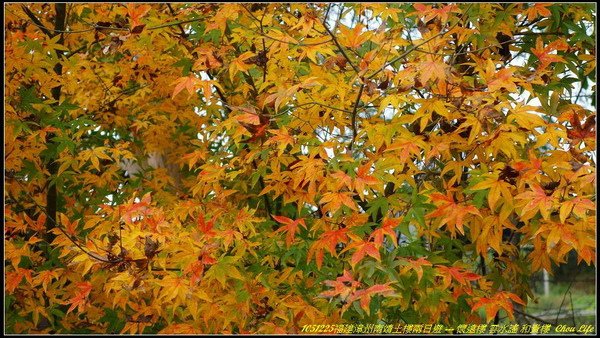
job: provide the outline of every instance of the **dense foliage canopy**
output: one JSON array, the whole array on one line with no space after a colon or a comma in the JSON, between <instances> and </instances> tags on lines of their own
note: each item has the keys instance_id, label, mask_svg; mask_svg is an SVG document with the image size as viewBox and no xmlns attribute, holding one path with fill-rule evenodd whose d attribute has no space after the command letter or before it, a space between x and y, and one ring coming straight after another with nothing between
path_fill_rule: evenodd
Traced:
<instances>
[{"instance_id":1,"label":"dense foliage canopy","mask_svg":"<svg viewBox=\"0 0 600 338\"><path fill-rule=\"evenodd\" d=\"M507 316L513 321L532 296L529 281L533 273L562 264L569 253L575 252L581 264L595 265L596 138L595 77L595 5L558 3L366 4L227 4L15 3L5 5L5 311L7 332L257 333L300 332L305 324L488 323Z\"/></svg>"}]
</instances>

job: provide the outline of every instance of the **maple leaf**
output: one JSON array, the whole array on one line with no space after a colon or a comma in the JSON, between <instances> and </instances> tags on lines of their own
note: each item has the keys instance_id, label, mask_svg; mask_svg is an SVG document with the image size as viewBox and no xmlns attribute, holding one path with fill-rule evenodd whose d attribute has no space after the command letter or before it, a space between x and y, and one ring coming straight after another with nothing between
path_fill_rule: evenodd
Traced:
<instances>
[{"instance_id":1,"label":"maple leaf","mask_svg":"<svg viewBox=\"0 0 600 338\"><path fill-rule=\"evenodd\" d=\"M336 179L336 190L338 190L343 186L344 186L349 189L353 189L352 184L352 177L351 177L344 172L340 170L337 170L331 174L331 178L332 177Z\"/></svg>"},{"instance_id":2,"label":"maple leaf","mask_svg":"<svg viewBox=\"0 0 600 338\"><path fill-rule=\"evenodd\" d=\"M310 247L307 255L308 261L314 256L317 264L318 269L321 269L323 261L324 255L324 250L326 250L332 255L337 256L336 251L336 246L340 243L345 243L348 238L347 232L349 228L345 227L335 230L330 230L323 233Z\"/></svg>"},{"instance_id":3,"label":"maple leaf","mask_svg":"<svg viewBox=\"0 0 600 338\"><path fill-rule=\"evenodd\" d=\"M382 226L374 230L370 237L374 240L374 243L378 246L382 246L384 236L386 235L390 237L392 242L394 246L397 246L397 242L398 242L396 234L394 229L397 227L401 220L402 219L391 219L387 218L382 221Z\"/></svg>"},{"instance_id":4,"label":"maple leaf","mask_svg":"<svg viewBox=\"0 0 600 338\"><path fill-rule=\"evenodd\" d=\"M229 71L230 79L233 82L235 76L238 72L242 72L247 73L250 68L252 65L248 63L246 63L247 60L254 56L255 56L255 54L249 51L245 52L232 61L229 67Z\"/></svg>"},{"instance_id":5,"label":"maple leaf","mask_svg":"<svg viewBox=\"0 0 600 338\"><path fill-rule=\"evenodd\" d=\"M289 145L293 146L296 142L294 136L290 135L288 129L285 127L278 129L270 129L267 131L273 135L265 143L265 145L276 144L279 151L279 154L283 154L288 146Z\"/></svg>"},{"instance_id":6,"label":"maple leaf","mask_svg":"<svg viewBox=\"0 0 600 338\"><path fill-rule=\"evenodd\" d=\"M536 41L536 47L531 49L532 53L540 60L540 64L537 70L538 72L546 69L549 64L555 62L565 62L564 58L558 55L554 54L549 54L558 50L565 50L569 47L567 43L561 40L554 41L545 47L544 47L542 38L538 37Z\"/></svg>"},{"instance_id":7,"label":"maple leaf","mask_svg":"<svg viewBox=\"0 0 600 338\"><path fill-rule=\"evenodd\" d=\"M11 272L6 272L6 289L9 294L13 294L15 290L23 279L25 277L29 284L32 284L32 270L20 268L16 268L16 270Z\"/></svg>"},{"instance_id":8,"label":"maple leaf","mask_svg":"<svg viewBox=\"0 0 600 338\"><path fill-rule=\"evenodd\" d=\"M171 84L177 84L174 89L172 96L172 99L174 99L176 95L182 91L184 89L186 89L190 95L194 94L197 88L197 86L201 80L195 76L194 75L190 75L188 76L180 77L175 81Z\"/></svg>"},{"instance_id":9,"label":"maple leaf","mask_svg":"<svg viewBox=\"0 0 600 338\"><path fill-rule=\"evenodd\" d=\"M235 119L243 125L260 125L261 123L261 117L259 114L255 113L247 112L236 116Z\"/></svg>"},{"instance_id":10,"label":"maple leaf","mask_svg":"<svg viewBox=\"0 0 600 338\"><path fill-rule=\"evenodd\" d=\"M284 216L280 216L272 215L273 219L280 223L285 225L277 230L276 229L276 233L281 232L287 232L286 239L286 244L288 248L294 240L296 232L298 231L298 225L300 225L306 229L306 225L304 219L301 218L294 220Z\"/></svg>"},{"instance_id":11,"label":"maple leaf","mask_svg":"<svg viewBox=\"0 0 600 338\"><path fill-rule=\"evenodd\" d=\"M34 279L38 285L41 283L43 288L45 292L47 292L47 288L49 283L54 279L59 279L61 270L59 269L57 270L45 270L40 272Z\"/></svg>"},{"instance_id":12,"label":"maple leaf","mask_svg":"<svg viewBox=\"0 0 600 338\"><path fill-rule=\"evenodd\" d=\"M426 84L430 79L436 82L444 82L447 76L446 71L449 66L442 61L436 60L428 56L427 59L429 60L419 63L419 69L421 73L420 79L421 83Z\"/></svg>"},{"instance_id":13,"label":"maple leaf","mask_svg":"<svg viewBox=\"0 0 600 338\"><path fill-rule=\"evenodd\" d=\"M410 162L411 156L415 156L420 157L420 150L419 145L412 140L406 140L400 139L393 143L388 147L386 148L384 152L389 152L396 151L399 159L401 163Z\"/></svg>"},{"instance_id":14,"label":"maple leaf","mask_svg":"<svg viewBox=\"0 0 600 338\"><path fill-rule=\"evenodd\" d=\"M90 293L92 289L92 284L89 282L81 282L76 284L76 286L79 290L74 297L69 300L66 304L71 304L70 308L67 310L67 314L77 308L79 312L83 311L84 307L86 303L86 299Z\"/></svg>"},{"instance_id":15,"label":"maple leaf","mask_svg":"<svg viewBox=\"0 0 600 338\"><path fill-rule=\"evenodd\" d=\"M361 283L355 280L354 280L352 276L348 270L344 270L343 275L339 277L334 281L330 280L327 280L324 282L327 287L333 287L333 290L326 291L321 293L320 296L323 297L330 298L338 296L343 300L347 299L349 295L355 291L357 287L359 287Z\"/></svg>"},{"instance_id":16,"label":"maple leaf","mask_svg":"<svg viewBox=\"0 0 600 338\"><path fill-rule=\"evenodd\" d=\"M488 198L488 203L491 210L495 210L496 203L500 200L501 196L503 198L505 203L512 205L513 199L511 191L511 185L505 181L499 179L497 175L490 175L487 179L483 181L478 183L471 188L473 190L478 190L489 189Z\"/></svg>"},{"instance_id":17,"label":"maple leaf","mask_svg":"<svg viewBox=\"0 0 600 338\"><path fill-rule=\"evenodd\" d=\"M348 299L348 303L351 303L359 299L361 308L368 314L370 313L369 308L371 297L378 294L385 295L389 295L394 293L394 289L390 286L391 282L383 284L377 284L372 286L367 289L359 290L355 291Z\"/></svg>"},{"instance_id":18,"label":"maple leaf","mask_svg":"<svg viewBox=\"0 0 600 338\"><path fill-rule=\"evenodd\" d=\"M575 112L571 116L570 121L572 128L567 130L567 136L571 139L575 141L583 141L587 139L591 139L595 138L596 124L596 115L592 115L587 117L585 123L581 123L579 117Z\"/></svg>"},{"instance_id":19,"label":"maple leaf","mask_svg":"<svg viewBox=\"0 0 600 338\"><path fill-rule=\"evenodd\" d=\"M143 216L147 215L151 213L150 209L149 209L151 201L151 193L146 193L139 202L134 202L133 203L134 199L130 200L128 204L124 205L121 205L118 207L119 213L125 223L130 224L136 220L139 216Z\"/></svg>"},{"instance_id":20,"label":"maple leaf","mask_svg":"<svg viewBox=\"0 0 600 338\"><path fill-rule=\"evenodd\" d=\"M172 100L184 89L186 89L189 95L195 94L197 89L201 89L206 102L210 102L210 99L212 95L212 86L216 87L221 90L223 90L219 83L212 80L202 80L198 78L192 74L192 75L181 77L175 81L170 85L176 84L172 96Z\"/></svg>"},{"instance_id":21,"label":"maple leaf","mask_svg":"<svg viewBox=\"0 0 600 338\"><path fill-rule=\"evenodd\" d=\"M36 231L41 232L45 230L45 224L47 217L45 213L40 213L36 221L33 221L26 213L22 215L24 216L23 217L32 230Z\"/></svg>"},{"instance_id":22,"label":"maple leaf","mask_svg":"<svg viewBox=\"0 0 600 338\"><path fill-rule=\"evenodd\" d=\"M211 265L217 262L210 254L210 253L205 250L203 250L197 259L192 262L185 268L183 272L190 274L190 285L197 285L201 281L206 265Z\"/></svg>"},{"instance_id":23,"label":"maple leaf","mask_svg":"<svg viewBox=\"0 0 600 338\"><path fill-rule=\"evenodd\" d=\"M266 135L267 130L270 125L270 119L266 116L261 114L251 113L244 113L244 114L236 116L236 120L247 130L253 135L250 138L243 142L248 143L263 139Z\"/></svg>"},{"instance_id":24,"label":"maple leaf","mask_svg":"<svg viewBox=\"0 0 600 338\"><path fill-rule=\"evenodd\" d=\"M512 167L518 172L517 175L518 177L519 175L525 180L529 180L538 174L542 169L542 160L539 159L533 151L528 151L528 161L518 161L514 163Z\"/></svg>"},{"instance_id":25,"label":"maple leaf","mask_svg":"<svg viewBox=\"0 0 600 338\"><path fill-rule=\"evenodd\" d=\"M425 216L428 218L441 217L440 226L446 224L452 233L454 234L456 228L460 234L464 234L463 223L464 219L467 214L471 214L482 217L476 207L472 205L463 205L455 202L451 192L449 192L445 195L438 193L434 193L430 195L432 201L438 204L437 209Z\"/></svg>"},{"instance_id":26,"label":"maple leaf","mask_svg":"<svg viewBox=\"0 0 600 338\"><path fill-rule=\"evenodd\" d=\"M322 55L336 55L332 48L325 43L331 40L325 36L321 37L314 38L306 39L303 41L309 45L302 47L301 52L298 58L300 59L307 58L313 62L313 63L318 64L319 56ZM296 43L292 38L285 36L282 39L282 41L287 41L292 43ZM328 63L323 64L326 67L331 67L336 60L333 60ZM335 64L340 65L346 65L340 61L339 61ZM346 59L342 55L342 58Z\"/></svg>"},{"instance_id":27,"label":"maple leaf","mask_svg":"<svg viewBox=\"0 0 600 338\"><path fill-rule=\"evenodd\" d=\"M194 50L194 52L198 53L198 59L194 62L193 68L201 67L203 69L217 69L223 65L222 61L216 52L211 48L203 47L199 47Z\"/></svg>"},{"instance_id":28,"label":"maple leaf","mask_svg":"<svg viewBox=\"0 0 600 338\"><path fill-rule=\"evenodd\" d=\"M408 261L408 265L403 268L402 268L401 272L405 273L407 271L410 269L414 270L417 275L417 280L419 283L422 278L423 274L423 266L432 266L432 263L428 261L425 257L421 257L416 260L409 259L405 259Z\"/></svg>"},{"instance_id":29,"label":"maple leaf","mask_svg":"<svg viewBox=\"0 0 600 338\"><path fill-rule=\"evenodd\" d=\"M350 262L351 266L353 267L359 262L367 255L379 261L381 260L381 258L379 250L379 246L375 243L371 241L356 241L358 242L353 242L348 245L342 252L344 252L353 249L357 249L352 256Z\"/></svg>"},{"instance_id":30,"label":"maple leaf","mask_svg":"<svg viewBox=\"0 0 600 338\"><path fill-rule=\"evenodd\" d=\"M83 162L90 160L94 168L99 171L101 170L100 163L100 159L109 160L109 161L113 159L109 156L104 153L108 149L105 147L96 147L92 149L87 149L81 152L79 155L80 160Z\"/></svg>"},{"instance_id":31,"label":"maple leaf","mask_svg":"<svg viewBox=\"0 0 600 338\"><path fill-rule=\"evenodd\" d=\"M315 12L311 10L305 13L300 18L297 24L291 27L292 30L299 30L301 35L306 36L312 28L317 20L318 19Z\"/></svg>"},{"instance_id":32,"label":"maple leaf","mask_svg":"<svg viewBox=\"0 0 600 338\"><path fill-rule=\"evenodd\" d=\"M531 22L531 21L535 19L539 16L545 17L549 17L551 14L550 10L547 8L552 4L544 3L533 3L535 4L530 4L526 11L527 20Z\"/></svg>"},{"instance_id":33,"label":"maple leaf","mask_svg":"<svg viewBox=\"0 0 600 338\"><path fill-rule=\"evenodd\" d=\"M361 199L364 200L365 187L370 185L375 186L380 184L378 179L369 174L372 166L371 162L364 165L360 166L357 171L357 175L354 181L355 190L358 194Z\"/></svg>"},{"instance_id":34,"label":"maple leaf","mask_svg":"<svg viewBox=\"0 0 600 338\"><path fill-rule=\"evenodd\" d=\"M532 191L524 192L514 197L518 200L523 200L526 204L521 210L520 215L522 216L529 213L534 213L539 210L540 213L544 219L548 220L553 207L555 198L547 195L543 188L535 184L531 184Z\"/></svg>"},{"instance_id":35,"label":"maple leaf","mask_svg":"<svg viewBox=\"0 0 600 338\"><path fill-rule=\"evenodd\" d=\"M300 89L300 84L296 84L288 88L278 88L277 92L269 95L264 99L264 104L268 104L274 101L274 105L275 111L278 111L282 104L284 104L291 100L296 92Z\"/></svg>"},{"instance_id":36,"label":"maple leaf","mask_svg":"<svg viewBox=\"0 0 600 338\"><path fill-rule=\"evenodd\" d=\"M130 25L132 33L137 27L142 26L140 23L140 19L144 16L150 11L151 7L150 5L141 5L132 3L127 5L127 13L131 21Z\"/></svg>"},{"instance_id":37,"label":"maple leaf","mask_svg":"<svg viewBox=\"0 0 600 338\"><path fill-rule=\"evenodd\" d=\"M358 210L356 205L349 192L329 192L324 194L320 201L321 204L324 204L324 209L334 213L338 210L344 205L355 211Z\"/></svg>"},{"instance_id":38,"label":"maple leaf","mask_svg":"<svg viewBox=\"0 0 600 338\"><path fill-rule=\"evenodd\" d=\"M509 68L504 68L496 72L493 69L491 72L491 76L492 80L487 83L488 87L490 91L495 91L504 88L512 92L517 91L517 87L514 81L516 79L513 75L515 69Z\"/></svg>"},{"instance_id":39,"label":"maple leaf","mask_svg":"<svg viewBox=\"0 0 600 338\"><path fill-rule=\"evenodd\" d=\"M496 316L497 312L501 309L505 310L510 318L514 321L514 311L513 306L511 301L518 303L522 305L526 305L524 301L519 297L516 294L504 291L501 291L489 298L481 297L472 307L472 311L475 311L483 306L485 308L486 316L486 321L489 323Z\"/></svg>"},{"instance_id":40,"label":"maple leaf","mask_svg":"<svg viewBox=\"0 0 600 338\"><path fill-rule=\"evenodd\" d=\"M196 150L191 153L186 154L181 158L182 162L183 160L187 160L189 162L187 163L189 168L192 169L195 164L200 160L206 160L206 156L207 156L206 152L202 150Z\"/></svg>"},{"instance_id":41,"label":"maple leaf","mask_svg":"<svg viewBox=\"0 0 600 338\"><path fill-rule=\"evenodd\" d=\"M425 21L433 20L431 19L439 18L443 23L447 22L449 15L454 12L460 13L460 10L456 4L444 5L438 5L438 8L434 8L430 5L427 5L419 3L412 4L417 11L418 14L421 15L426 14Z\"/></svg>"},{"instance_id":42,"label":"maple leaf","mask_svg":"<svg viewBox=\"0 0 600 338\"><path fill-rule=\"evenodd\" d=\"M439 265L435 267L439 273L443 276L444 280L443 284L446 288L450 286L452 279L456 280L460 285L468 286L470 281L474 281L479 279L483 276L470 272L464 270L464 269L457 267L450 267Z\"/></svg>"},{"instance_id":43,"label":"maple leaf","mask_svg":"<svg viewBox=\"0 0 600 338\"><path fill-rule=\"evenodd\" d=\"M373 34L372 30L363 32L364 25L358 24L351 29L342 25L338 28L340 28L339 42L343 45L350 48L357 48L361 46L365 42L369 40Z\"/></svg>"},{"instance_id":44,"label":"maple leaf","mask_svg":"<svg viewBox=\"0 0 600 338\"><path fill-rule=\"evenodd\" d=\"M226 29L228 20L233 20L237 18L239 14L240 9L238 4L231 3L220 6L218 11L215 14L212 19L208 21L206 27L205 32L209 32L214 29L218 30L222 32Z\"/></svg>"},{"instance_id":45,"label":"maple leaf","mask_svg":"<svg viewBox=\"0 0 600 338\"><path fill-rule=\"evenodd\" d=\"M65 214L61 213L60 216L60 223L65 229L65 231L68 235L73 236L77 236L77 230L76 230L79 223L78 220L74 220L73 222L69 221L69 220Z\"/></svg>"}]
</instances>

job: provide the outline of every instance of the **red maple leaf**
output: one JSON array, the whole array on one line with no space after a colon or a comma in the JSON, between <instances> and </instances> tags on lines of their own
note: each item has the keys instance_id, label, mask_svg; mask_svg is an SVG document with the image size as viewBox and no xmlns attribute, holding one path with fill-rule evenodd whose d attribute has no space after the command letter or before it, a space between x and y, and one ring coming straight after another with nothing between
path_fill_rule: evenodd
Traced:
<instances>
[{"instance_id":1,"label":"red maple leaf","mask_svg":"<svg viewBox=\"0 0 600 338\"><path fill-rule=\"evenodd\" d=\"M571 116L570 121L572 128L567 130L567 135L571 140L578 141L582 141L588 138L595 138L596 124L596 116L594 115L587 117L584 124L581 122L578 115L574 112Z\"/></svg>"}]
</instances>

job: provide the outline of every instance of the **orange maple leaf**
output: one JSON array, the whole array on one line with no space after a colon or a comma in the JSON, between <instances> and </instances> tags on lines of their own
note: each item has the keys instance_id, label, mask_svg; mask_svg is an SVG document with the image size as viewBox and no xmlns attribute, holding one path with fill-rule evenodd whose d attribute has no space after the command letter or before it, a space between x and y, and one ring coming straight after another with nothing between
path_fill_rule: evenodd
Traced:
<instances>
[{"instance_id":1,"label":"orange maple leaf","mask_svg":"<svg viewBox=\"0 0 600 338\"><path fill-rule=\"evenodd\" d=\"M486 321L489 322L495 317L497 313L500 309L504 309L506 311L510 318L514 320L513 310L513 306L511 300L515 302L520 304L525 305L525 302L519 297L516 294L504 291L501 291L490 298L482 297L479 300L479 301L472 306L472 311L475 311L481 307L485 307L486 317Z\"/></svg>"},{"instance_id":2,"label":"orange maple leaf","mask_svg":"<svg viewBox=\"0 0 600 338\"><path fill-rule=\"evenodd\" d=\"M324 250L326 250L332 255L336 256L336 247L338 243L342 243L346 242L348 238L347 233L349 228L339 228L341 229L327 231L321 235L319 239L317 239L309 249L308 254L308 261L310 261L310 258L314 256L319 270L322 266L324 255Z\"/></svg>"},{"instance_id":3,"label":"orange maple leaf","mask_svg":"<svg viewBox=\"0 0 600 338\"><path fill-rule=\"evenodd\" d=\"M151 197L150 193L146 193L142 198L140 202L133 202L133 200L126 204L118 207L119 212L122 216L123 221L128 224L130 224L136 220L140 216L149 215L150 211L149 207L151 202Z\"/></svg>"},{"instance_id":4,"label":"orange maple leaf","mask_svg":"<svg viewBox=\"0 0 600 338\"><path fill-rule=\"evenodd\" d=\"M190 95L194 94L196 90L198 84L201 80L196 77L193 75L188 75L190 76L186 76L178 78L177 80L172 83L173 84L177 83L174 90L172 95L172 99L174 99L176 95L182 91L184 89L186 89Z\"/></svg>"},{"instance_id":5,"label":"orange maple leaf","mask_svg":"<svg viewBox=\"0 0 600 338\"><path fill-rule=\"evenodd\" d=\"M326 280L324 284L335 289L327 291L321 293L320 296L329 298L339 296L344 300L358 287L360 286L360 282L354 280L352 276L348 270L344 270L343 275L339 277L334 281L330 280Z\"/></svg>"},{"instance_id":6,"label":"orange maple leaf","mask_svg":"<svg viewBox=\"0 0 600 338\"><path fill-rule=\"evenodd\" d=\"M455 202L450 191L446 195L435 193L431 194L432 201L437 202L443 202L438 205L437 209L427 215L426 218L443 217L440 223L440 227L445 224L453 234L456 227L460 234L464 234L463 224L464 218L468 213L482 217L476 207L472 205L462 205Z\"/></svg>"},{"instance_id":7,"label":"orange maple leaf","mask_svg":"<svg viewBox=\"0 0 600 338\"><path fill-rule=\"evenodd\" d=\"M199 215L197 218L198 230L207 237L209 238L213 237L217 233L213 230L214 226L214 223L216 219L216 215L214 216L208 221L205 220L204 215Z\"/></svg>"},{"instance_id":8,"label":"orange maple leaf","mask_svg":"<svg viewBox=\"0 0 600 338\"><path fill-rule=\"evenodd\" d=\"M396 234L393 228L397 227L401 220L399 219L391 219L387 218L383 221L382 226L373 231L370 237L374 240L374 242L377 246L381 246L383 242L384 234L390 237L394 246L397 246L397 242L398 242Z\"/></svg>"},{"instance_id":9,"label":"orange maple leaf","mask_svg":"<svg viewBox=\"0 0 600 338\"><path fill-rule=\"evenodd\" d=\"M425 84L431 79L434 81L444 82L446 79L446 70L449 66L442 61L436 60L427 55L427 61L422 62L418 65L421 72L420 79L421 83Z\"/></svg>"},{"instance_id":10,"label":"orange maple leaf","mask_svg":"<svg viewBox=\"0 0 600 338\"><path fill-rule=\"evenodd\" d=\"M356 300L360 300L360 305L363 310L369 314L369 307L372 296L377 294L388 295L394 293L394 289L390 286L389 282L385 284L377 284L372 286L367 289L355 291L348 299L348 303L351 303Z\"/></svg>"},{"instance_id":11,"label":"orange maple leaf","mask_svg":"<svg viewBox=\"0 0 600 338\"><path fill-rule=\"evenodd\" d=\"M5 281L6 290L11 295L18 286L24 277L25 277L29 284L32 284L32 275L31 277L32 270L29 269L17 268L16 271L8 272L6 274L6 283Z\"/></svg>"},{"instance_id":12,"label":"orange maple leaf","mask_svg":"<svg viewBox=\"0 0 600 338\"><path fill-rule=\"evenodd\" d=\"M550 218L550 214L554 203L554 197L550 196L547 196L545 190L538 185L532 184L532 191L523 192L515 197L515 199L525 200L526 204L521 211L520 215L522 216L530 212L534 212L538 209L542 216L542 217L547 220Z\"/></svg>"},{"instance_id":13,"label":"orange maple leaf","mask_svg":"<svg viewBox=\"0 0 600 338\"><path fill-rule=\"evenodd\" d=\"M463 285L468 286L470 281L474 281L479 279L483 276L470 272L464 270L464 269L457 267L449 267L440 265L435 268L441 273L444 278L444 286L447 287L450 285L451 279L456 280L459 284Z\"/></svg>"},{"instance_id":14,"label":"orange maple leaf","mask_svg":"<svg viewBox=\"0 0 600 338\"><path fill-rule=\"evenodd\" d=\"M170 84L176 84L172 96L173 100L177 94L186 89L189 95L196 93L197 89L201 89L206 102L210 101L212 94L212 86L222 90L224 89L215 81L211 80L202 80L198 78L192 74L192 75L181 77Z\"/></svg>"},{"instance_id":15,"label":"orange maple leaf","mask_svg":"<svg viewBox=\"0 0 600 338\"><path fill-rule=\"evenodd\" d=\"M369 186L370 185L377 185L380 183L378 179L369 174L372 164L372 162L369 162L364 165L358 168L357 176L354 181L355 190L359 195L359 197L363 200L365 191L365 185Z\"/></svg>"},{"instance_id":16,"label":"orange maple leaf","mask_svg":"<svg viewBox=\"0 0 600 338\"><path fill-rule=\"evenodd\" d=\"M432 266L432 263L428 261L425 257L421 257L416 260L408 259L406 260L410 263L401 270L403 273L409 270L410 269L414 270L417 275L417 280L419 283L422 278L423 274L423 266Z\"/></svg>"},{"instance_id":17,"label":"orange maple leaf","mask_svg":"<svg viewBox=\"0 0 600 338\"><path fill-rule=\"evenodd\" d=\"M550 3L536 3L534 4L533 4L526 10L527 20L531 22L531 21L535 19L539 16L545 17L549 17L551 14L550 10L546 8L552 4Z\"/></svg>"},{"instance_id":18,"label":"orange maple leaf","mask_svg":"<svg viewBox=\"0 0 600 338\"><path fill-rule=\"evenodd\" d=\"M514 81L517 79L513 76L514 70L510 68L503 68L495 73L492 78L487 84L490 91L495 91L504 88L511 92L517 91L517 87Z\"/></svg>"},{"instance_id":19,"label":"orange maple leaf","mask_svg":"<svg viewBox=\"0 0 600 338\"><path fill-rule=\"evenodd\" d=\"M46 214L42 213L41 212L38 216L37 220L35 222L26 214L24 214L24 218L27 223L31 228L32 230L36 231L41 232L45 230Z\"/></svg>"},{"instance_id":20,"label":"orange maple leaf","mask_svg":"<svg viewBox=\"0 0 600 338\"><path fill-rule=\"evenodd\" d=\"M362 32L364 26L358 23L354 28L350 29L340 25L340 33L339 40L341 44L347 47L352 48L357 48L361 46L364 42L368 41L371 36L373 35L373 31L368 31Z\"/></svg>"},{"instance_id":21,"label":"orange maple leaf","mask_svg":"<svg viewBox=\"0 0 600 338\"><path fill-rule=\"evenodd\" d=\"M554 41L545 47L543 45L543 40L539 36L536 41L536 47L531 49L532 53L540 60L540 65L537 70L540 71L544 70L550 63L557 62L565 62L564 58L560 56L555 54L551 54L552 52L560 50L565 50L569 47L567 43L562 40L558 40Z\"/></svg>"},{"instance_id":22,"label":"orange maple leaf","mask_svg":"<svg viewBox=\"0 0 600 338\"><path fill-rule=\"evenodd\" d=\"M356 242L352 242L343 252L353 249L357 249L352 256L350 264L353 267L365 257L365 255L372 257L378 261L382 260L381 259L379 251L379 246L375 243L371 241L360 241Z\"/></svg>"},{"instance_id":23,"label":"orange maple leaf","mask_svg":"<svg viewBox=\"0 0 600 338\"><path fill-rule=\"evenodd\" d=\"M281 232L287 232L286 239L286 244L288 248L294 240L296 232L298 231L298 225L302 225L306 230L306 225L304 219L301 218L294 220L284 216L280 216L272 215L273 219L282 224L285 225L277 230L276 229L276 233Z\"/></svg>"},{"instance_id":24,"label":"orange maple leaf","mask_svg":"<svg viewBox=\"0 0 600 338\"><path fill-rule=\"evenodd\" d=\"M329 192L324 194L320 201L321 204L325 204L324 209L333 213L340 209L342 205L344 205L355 211L358 210L353 199L352 198L349 192Z\"/></svg>"},{"instance_id":25,"label":"orange maple leaf","mask_svg":"<svg viewBox=\"0 0 600 338\"><path fill-rule=\"evenodd\" d=\"M127 5L127 12L131 20L131 26L132 30L136 28L134 27L140 26L140 20L143 16L147 14L151 8L151 6L149 5L141 5L133 3L131 3Z\"/></svg>"},{"instance_id":26,"label":"orange maple leaf","mask_svg":"<svg viewBox=\"0 0 600 338\"><path fill-rule=\"evenodd\" d=\"M453 12L460 13L460 10L456 4L446 5L439 5L439 8L434 8L430 5L425 5L421 3L416 3L412 6L418 11L415 12L421 15L426 15L425 20L426 22L432 19L439 18L444 24L448 20L449 14Z\"/></svg>"},{"instance_id":27,"label":"orange maple leaf","mask_svg":"<svg viewBox=\"0 0 600 338\"><path fill-rule=\"evenodd\" d=\"M86 299L90 293L92 289L92 284L89 282L83 282L75 284L79 290L74 297L67 302L67 304L71 304L70 308L68 309L67 314L74 310L76 307L81 312L84 308L86 301Z\"/></svg>"}]
</instances>

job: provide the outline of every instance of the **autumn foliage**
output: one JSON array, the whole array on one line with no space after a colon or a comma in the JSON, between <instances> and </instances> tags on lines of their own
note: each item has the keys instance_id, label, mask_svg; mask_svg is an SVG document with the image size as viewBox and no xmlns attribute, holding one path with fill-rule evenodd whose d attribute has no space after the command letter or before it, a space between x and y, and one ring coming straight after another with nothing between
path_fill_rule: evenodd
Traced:
<instances>
[{"instance_id":1,"label":"autumn foliage","mask_svg":"<svg viewBox=\"0 0 600 338\"><path fill-rule=\"evenodd\" d=\"M306 324L369 323L443 323L449 325L517 319L532 295L529 278L543 269L550 272L573 252L581 264L596 264L596 101L588 95L595 90L595 7L591 4L486 4L472 3L450 4L277 4L121 4L14 4L5 4L5 331L23 333L296 333Z\"/></svg>"}]
</instances>

